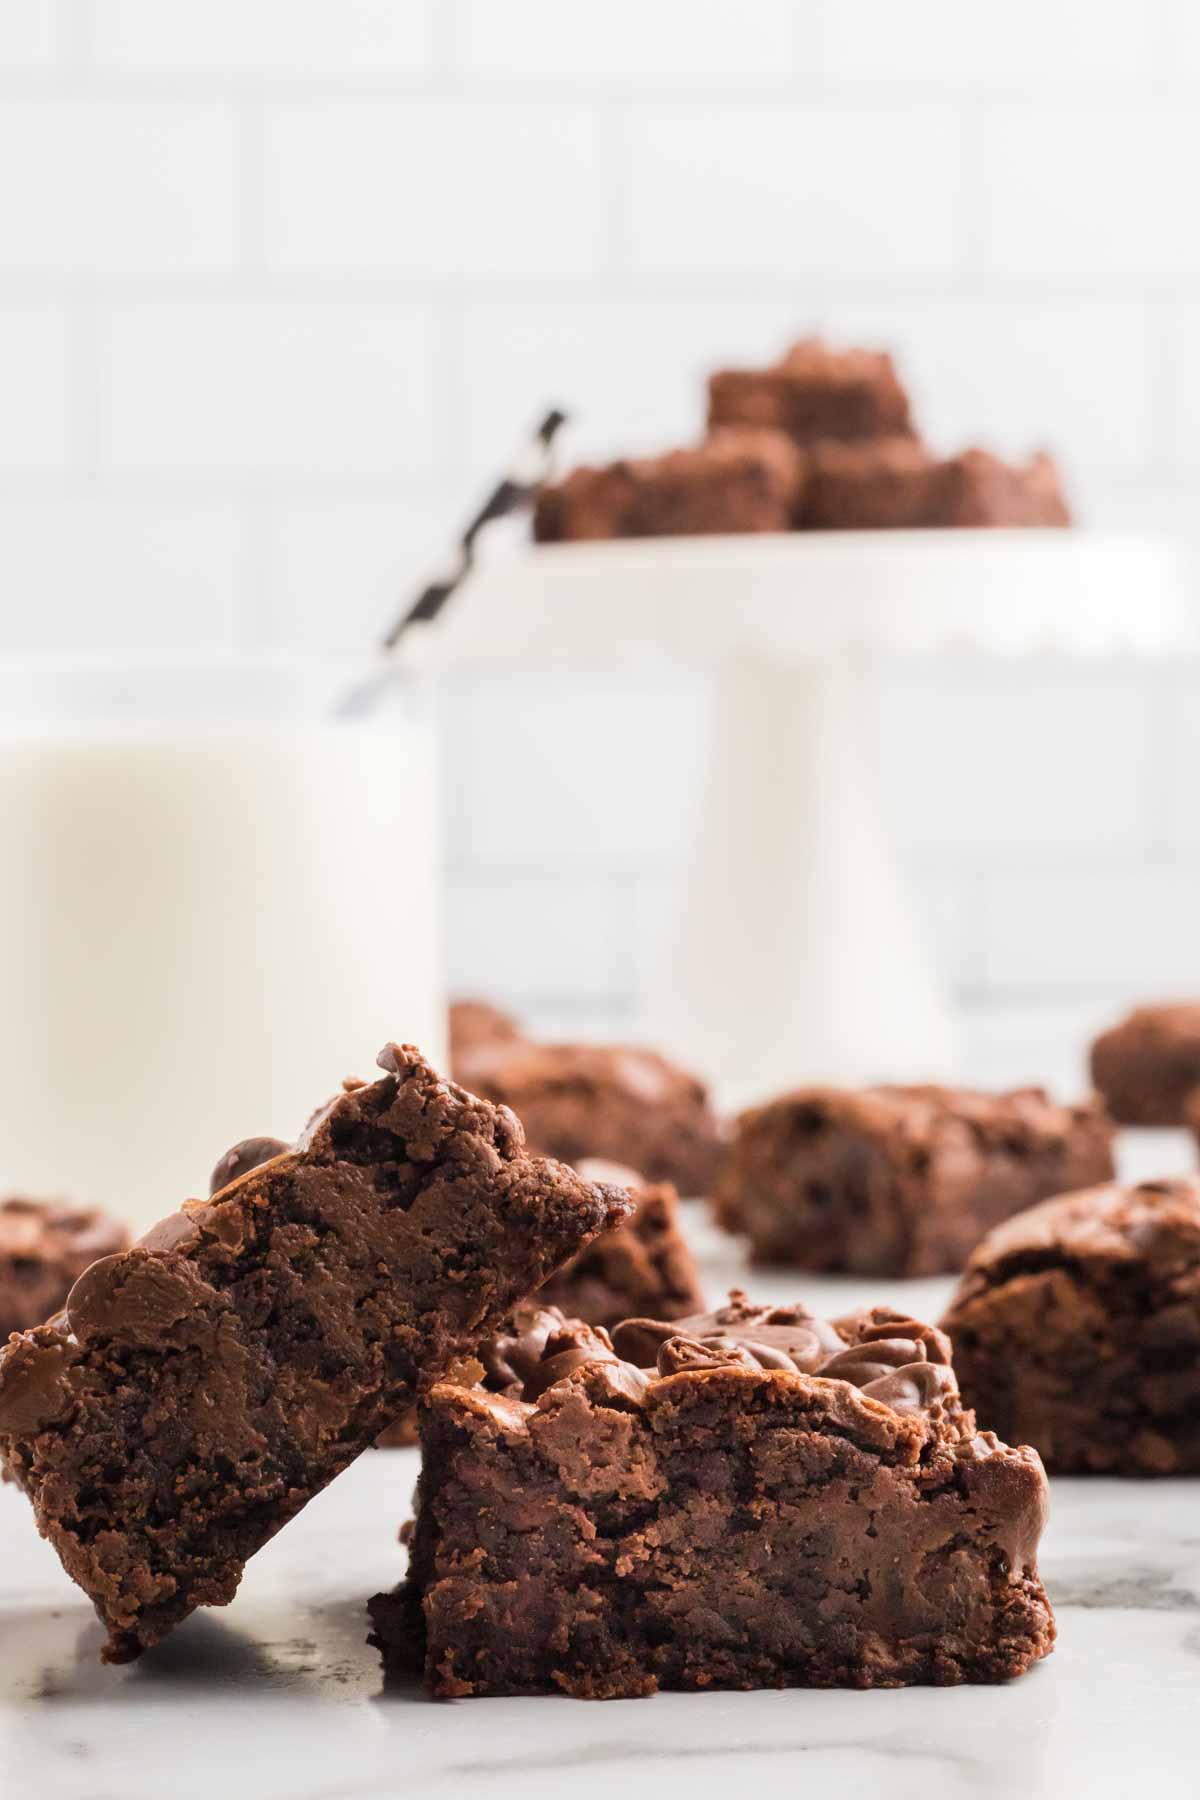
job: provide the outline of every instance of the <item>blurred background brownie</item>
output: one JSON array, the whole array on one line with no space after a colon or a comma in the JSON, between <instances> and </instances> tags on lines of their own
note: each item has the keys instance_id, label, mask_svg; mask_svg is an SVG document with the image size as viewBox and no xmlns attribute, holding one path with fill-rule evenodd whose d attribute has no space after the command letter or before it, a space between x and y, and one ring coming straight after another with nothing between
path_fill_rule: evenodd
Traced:
<instances>
[{"instance_id":1,"label":"blurred background brownie","mask_svg":"<svg viewBox=\"0 0 1200 1800\"><path fill-rule=\"evenodd\" d=\"M1000 1436L1035 1445L1051 1472L1156 1475L1200 1472L1200 1182L1177 1180L1126 1188L1108 1186L1047 1201L998 1226L974 1251L945 1319L964 1398Z\"/></svg>"},{"instance_id":2,"label":"blurred background brownie","mask_svg":"<svg viewBox=\"0 0 1200 1800\"><path fill-rule=\"evenodd\" d=\"M459 1070L474 1051L485 1044L522 1042L524 1034L516 1019L500 1008L486 1001L469 998L452 1001L448 1009L448 1037L451 1072L454 1079L459 1080Z\"/></svg>"},{"instance_id":3,"label":"blurred background brownie","mask_svg":"<svg viewBox=\"0 0 1200 1800\"><path fill-rule=\"evenodd\" d=\"M708 422L710 428L734 425L767 427L786 433L797 445L806 446L823 439L855 440L908 435L912 430L909 399L888 353L858 348L835 350L816 338L805 338L792 345L777 362L760 369L725 369L710 375L708 386Z\"/></svg>"},{"instance_id":4,"label":"blurred background brownie","mask_svg":"<svg viewBox=\"0 0 1200 1800\"><path fill-rule=\"evenodd\" d=\"M640 1047L516 1042L482 1045L461 1064L460 1080L484 1098L510 1106L522 1121L530 1148L572 1164L595 1157L638 1169L649 1182L670 1181L685 1198L709 1193L722 1147L719 1126L703 1082L657 1053Z\"/></svg>"},{"instance_id":5,"label":"blurred background brownie","mask_svg":"<svg viewBox=\"0 0 1200 1800\"><path fill-rule=\"evenodd\" d=\"M800 521L806 529L829 530L1030 526L1067 526L1071 520L1054 461L1040 453L1025 464L1008 464L985 450L973 449L942 459L914 438L889 438L850 443L830 440L812 447Z\"/></svg>"},{"instance_id":6,"label":"blurred background brownie","mask_svg":"<svg viewBox=\"0 0 1200 1800\"><path fill-rule=\"evenodd\" d=\"M716 432L701 444L652 457L620 460L601 467L579 466L560 481L542 488L534 512L534 537L546 541L784 531L790 528L796 515L804 469L803 460L787 437L771 431L730 430Z\"/></svg>"},{"instance_id":7,"label":"blurred background brownie","mask_svg":"<svg viewBox=\"0 0 1200 1800\"><path fill-rule=\"evenodd\" d=\"M1109 1179L1113 1174L1112 1127L1097 1106L1056 1104L1038 1087L993 1094L931 1086L846 1090L804 1088L740 1115L714 1196L716 1216L723 1228L748 1238L753 1260L818 1270L918 1276L958 1270L973 1245L993 1224L1047 1196Z\"/></svg>"},{"instance_id":8,"label":"blurred background brownie","mask_svg":"<svg viewBox=\"0 0 1200 1800\"><path fill-rule=\"evenodd\" d=\"M1113 1118L1122 1124L1166 1127L1183 1125L1190 1096L1200 1087L1200 1002L1142 1005L1095 1039L1091 1051L1091 1071L1094 1084L1103 1097Z\"/></svg>"},{"instance_id":9,"label":"blurred background brownie","mask_svg":"<svg viewBox=\"0 0 1200 1800\"><path fill-rule=\"evenodd\" d=\"M598 1237L546 1282L536 1297L589 1325L609 1327L639 1313L673 1320L701 1310L705 1303L695 1260L682 1232L678 1196L671 1182L646 1183L636 1171L592 1157L576 1165L587 1181L628 1188L636 1207L630 1219Z\"/></svg>"},{"instance_id":10,"label":"blurred background brownie","mask_svg":"<svg viewBox=\"0 0 1200 1800\"><path fill-rule=\"evenodd\" d=\"M10 1334L42 1324L61 1309L74 1282L95 1260L125 1249L129 1240L126 1228L97 1209L12 1197L0 1200L0 1345Z\"/></svg>"},{"instance_id":11,"label":"blurred background brownie","mask_svg":"<svg viewBox=\"0 0 1200 1800\"><path fill-rule=\"evenodd\" d=\"M1040 451L1024 463L1010 463L981 448L970 448L939 463L935 484L935 500L929 524L948 528L991 527L1068 527L1072 522L1055 459Z\"/></svg>"}]
</instances>

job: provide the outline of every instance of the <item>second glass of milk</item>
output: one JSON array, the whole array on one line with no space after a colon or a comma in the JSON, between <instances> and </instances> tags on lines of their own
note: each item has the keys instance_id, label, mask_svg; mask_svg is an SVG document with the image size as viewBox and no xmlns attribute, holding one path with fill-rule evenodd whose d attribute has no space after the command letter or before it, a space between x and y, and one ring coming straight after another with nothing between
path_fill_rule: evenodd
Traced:
<instances>
[{"instance_id":1,"label":"second glass of milk","mask_svg":"<svg viewBox=\"0 0 1200 1800\"><path fill-rule=\"evenodd\" d=\"M291 1139L348 1073L372 1078L374 1053L390 1038L413 1043L440 1059L443 1033L432 733L421 694L398 681L374 692L371 705L347 722L337 708L363 671L335 664L263 658L189 665L0 665L0 1095L0 1191L100 1203L141 1227L206 1189L210 1167L240 1137L265 1134Z\"/></svg>"}]
</instances>

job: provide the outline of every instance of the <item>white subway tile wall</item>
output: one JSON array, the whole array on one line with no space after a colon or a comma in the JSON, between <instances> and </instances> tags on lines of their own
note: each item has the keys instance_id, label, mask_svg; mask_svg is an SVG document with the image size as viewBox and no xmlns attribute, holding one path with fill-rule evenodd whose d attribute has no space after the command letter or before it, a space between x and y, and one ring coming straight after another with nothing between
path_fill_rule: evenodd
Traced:
<instances>
[{"instance_id":1,"label":"white subway tile wall","mask_svg":"<svg viewBox=\"0 0 1200 1800\"><path fill-rule=\"evenodd\" d=\"M617 0L599 9L528 0L9 0L0 10L0 650L363 645L443 550L453 527L545 401L574 407L581 453L666 444L698 429L704 371L727 358L763 358L804 327L894 345L909 373L922 420L938 442L1057 447L1086 521L1178 533L1200 550L1200 230L1191 187L1200 155L1200 11L1191 0L1014 0L999 13L949 0L754 0ZM935 950L964 1010L974 1066L995 1079L1024 1078L1034 1040L1062 1078L1077 1077L1081 1035L1140 992L1200 987L1200 671L956 661L881 668L879 717L889 812ZM457 985L493 991L553 1029L630 1030L699 789L707 695L698 679L648 670L631 679L457 678L441 694L450 970Z\"/></svg>"}]
</instances>

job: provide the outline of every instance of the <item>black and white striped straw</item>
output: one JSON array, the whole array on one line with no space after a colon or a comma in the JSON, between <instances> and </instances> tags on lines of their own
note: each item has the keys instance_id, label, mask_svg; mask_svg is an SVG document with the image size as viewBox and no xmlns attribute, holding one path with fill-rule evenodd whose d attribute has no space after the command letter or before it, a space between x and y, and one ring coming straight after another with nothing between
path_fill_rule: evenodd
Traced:
<instances>
[{"instance_id":1,"label":"black and white striped straw","mask_svg":"<svg viewBox=\"0 0 1200 1800\"><path fill-rule=\"evenodd\" d=\"M484 528L494 521L530 506L553 470L553 442L568 416L556 407L546 412L530 441L522 449L473 516L458 539L454 563L447 572L427 583L412 603L392 625L381 642L386 651L393 650L411 626L434 620L474 565L476 541Z\"/></svg>"}]
</instances>

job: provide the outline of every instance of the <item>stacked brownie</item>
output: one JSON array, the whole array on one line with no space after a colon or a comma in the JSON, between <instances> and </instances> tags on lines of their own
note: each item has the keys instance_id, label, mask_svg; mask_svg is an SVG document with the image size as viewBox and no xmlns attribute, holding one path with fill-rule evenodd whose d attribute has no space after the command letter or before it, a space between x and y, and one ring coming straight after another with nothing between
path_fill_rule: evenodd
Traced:
<instances>
[{"instance_id":1,"label":"stacked brownie","mask_svg":"<svg viewBox=\"0 0 1200 1800\"><path fill-rule=\"evenodd\" d=\"M521 1120L530 1145L542 1153L575 1164L586 1158L597 1158L634 1168L649 1182L671 1182L684 1197L710 1193L724 1145L704 1083L660 1054L634 1046L533 1042L523 1037L492 1037L469 1044L457 1054L454 1066L458 1078L487 1098L511 1108Z\"/></svg>"},{"instance_id":2,"label":"stacked brownie","mask_svg":"<svg viewBox=\"0 0 1200 1800\"><path fill-rule=\"evenodd\" d=\"M1041 452L1024 463L1010 463L979 447L944 457L919 440L913 424L909 397L887 352L834 348L808 337L765 368L718 370L708 382L708 436L701 444L655 457L624 459L602 467L580 468L542 490L535 513L534 536L541 541L764 531L1067 526L1071 520L1055 463Z\"/></svg>"},{"instance_id":3,"label":"stacked brownie","mask_svg":"<svg viewBox=\"0 0 1200 1800\"><path fill-rule=\"evenodd\" d=\"M915 440L894 439L855 445L832 442L815 447L809 459L802 524L808 529L841 530L901 528L1033 527L1070 525L1070 518L1054 462L1041 452L1024 464L1007 463L986 450L972 449L943 459Z\"/></svg>"},{"instance_id":4,"label":"stacked brownie","mask_svg":"<svg viewBox=\"0 0 1200 1800\"><path fill-rule=\"evenodd\" d=\"M1046 1480L1035 1452L1009 1449L962 1408L944 1336L902 1314L879 1309L828 1323L799 1308L754 1307L738 1294L715 1314L673 1322L630 1320L609 1337L581 1325L540 1321L486 1386L449 1381L434 1387L422 1418L423 1461L407 1583L371 1602L377 1640L395 1673L422 1672L436 1695L567 1694L589 1698L638 1697L666 1688L900 1685L1002 1680L1020 1674L1052 1648L1055 1624L1035 1564L1046 1504Z\"/></svg>"},{"instance_id":5,"label":"stacked brownie","mask_svg":"<svg viewBox=\"0 0 1200 1800\"><path fill-rule=\"evenodd\" d=\"M996 1094L928 1085L876 1087L853 1092L824 1088L800 1089L740 1115L715 1194L716 1219L727 1230L746 1237L756 1262L790 1264L816 1270L918 1276L958 1270L977 1241L993 1224L1049 1195L1107 1180L1113 1175L1112 1127L1095 1105L1060 1106L1037 1087Z\"/></svg>"},{"instance_id":6,"label":"stacked brownie","mask_svg":"<svg viewBox=\"0 0 1200 1800\"><path fill-rule=\"evenodd\" d=\"M125 1228L97 1209L12 1197L0 1201L0 1346L11 1334L43 1323L61 1308L74 1282L95 1260L126 1248L129 1239Z\"/></svg>"},{"instance_id":7,"label":"stacked brownie","mask_svg":"<svg viewBox=\"0 0 1200 1800\"><path fill-rule=\"evenodd\" d=\"M711 374L708 384L708 429L735 427L770 428L803 448L829 440L853 442L886 440L914 436L909 397L888 353L857 348L835 350L813 337L795 342L776 363L760 369L726 369Z\"/></svg>"},{"instance_id":8,"label":"stacked brownie","mask_svg":"<svg viewBox=\"0 0 1200 1800\"><path fill-rule=\"evenodd\" d=\"M535 505L534 534L540 542L719 533L756 533L788 530L797 519L805 465L797 449L780 433L734 428L713 433L704 443L653 457L625 459L601 467L577 467L562 482L544 487Z\"/></svg>"}]
</instances>

